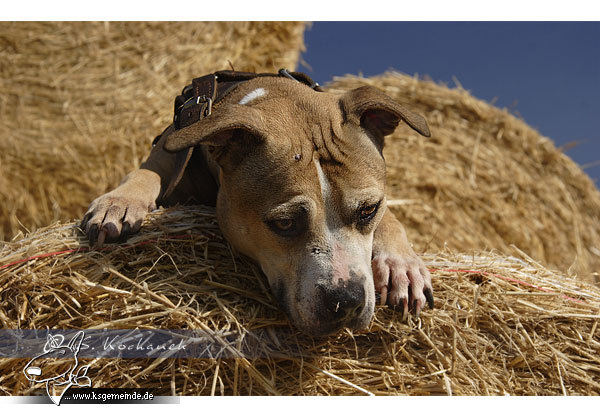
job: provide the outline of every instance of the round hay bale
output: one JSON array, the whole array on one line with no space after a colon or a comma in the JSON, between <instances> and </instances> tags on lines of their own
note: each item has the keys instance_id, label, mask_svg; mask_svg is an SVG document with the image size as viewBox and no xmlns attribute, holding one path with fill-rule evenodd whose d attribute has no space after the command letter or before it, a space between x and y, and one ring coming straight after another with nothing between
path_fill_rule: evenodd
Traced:
<instances>
[{"instance_id":1,"label":"round hay bale","mask_svg":"<svg viewBox=\"0 0 600 417\"><path fill-rule=\"evenodd\" d=\"M419 318L401 322L399 313L380 306L369 329L358 332L342 331L331 337L313 339L296 332L276 307L265 280L253 263L233 253L220 234L212 208L178 207L155 212L147 218L141 232L123 245L111 245L92 251L73 223L60 223L37 231L0 249L0 322L3 329L200 329L228 354L211 357L138 359L109 358L81 359L95 388L141 387L154 388L157 395L265 394L356 395L364 394L457 395L600 395L600 330L600 289L545 268L533 261L491 253L456 254L448 252L423 255L432 274L437 309L424 311ZM3 357L0 361L0 393L7 395L29 395L44 386L28 382L22 371L28 358Z\"/></svg>"},{"instance_id":2,"label":"round hay bale","mask_svg":"<svg viewBox=\"0 0 600 417\"><path fill-rule=\"evenodd\" d=\"M460 87L451 89L445 86L394 72L366 79L350 76L336 79L326 87L331 91L344 91L364 85L373 85L426 117L431 128L432 137L428 139L422 137L403 124L386 141L384 152L388 170L388 194L394 212L405 225L410 240L418 251L435 251L447 247L459 251L497 249L507 254L516 253L513 245L545 265L574 273L583 279L592 280L600 270L600 192L581 168L545 137L511 114L474 97Z\"/></svg>"},{"instance_id":3,"label":"round hay bale","mask_svg":"<svg viewBox=\"0 0 600 417\"><path fill-rule=\"evenodd\" d=\"M282 67L294 69L303 48L304 23L287 22L0 22L0 192L0 240L11 239L18 231L31 230L58 220L79 219L93 198L117 185L124 175L139 165L149 151L151 140L171 122L173 99L192 78L232 66L237 70L273 72Z\"/></svg>"}]
</instances>

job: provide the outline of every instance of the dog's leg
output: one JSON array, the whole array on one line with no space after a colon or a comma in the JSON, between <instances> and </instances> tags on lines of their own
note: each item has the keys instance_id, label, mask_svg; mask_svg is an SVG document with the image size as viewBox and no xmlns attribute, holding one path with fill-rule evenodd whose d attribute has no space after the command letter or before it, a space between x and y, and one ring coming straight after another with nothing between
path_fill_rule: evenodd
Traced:
<instances>
[{"instance_id":1,"label":"dog's leg","mask_svg":"<svg viewBox=\"0 0 600 417\"><path fill-rule=\"evenodd\" d=\"M405 231L402 225L387 207L384 215L374 234L372 264L375 289L381 296L380 303L392 306L399 306L405 317L410 307L418 316L427 301L429 308L433 308L433 293L430 274L427 268L409 244Z\"/></svg>"},{"instance_id":2,"label":"dog's leg","mask_svg":"<svg viewBox=\"0 0 600 417\"><path fill-rule=\"evenodd\" d=\"M171 129L171 127L162 134L161 138L151 151L150 155L140 168L128 174L117 188L95 199L90 205L79 227L88 235L91 246L96 243L100 246L106 241L113 241L126 238L130 234L138 231L146 214L157 207L157 201L166 189L175 165L175 155L164 151L162 146Z\"/></svg>"}]
</instances>

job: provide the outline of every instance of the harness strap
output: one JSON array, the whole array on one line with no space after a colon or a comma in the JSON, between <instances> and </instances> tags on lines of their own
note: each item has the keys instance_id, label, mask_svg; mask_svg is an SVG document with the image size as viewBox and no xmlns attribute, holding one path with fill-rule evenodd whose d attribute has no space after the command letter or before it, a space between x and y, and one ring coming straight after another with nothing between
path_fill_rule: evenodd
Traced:
<instances>
[{"instance_id":1,"label":"harness strap","mask_svg":"<svg viewBox=\"0 0 600 417\"><path fill-rule=\"evenodd\" d=\"M285 69L280 69L278 73L262 73L242 72L226 70L217 72L193 79L191 84L184 87L181 94L176 97L174 103L174 114L173 123L175 130L186 127L210 116L213 104L217 103L233 91L241 83L259 77L285 77L302 83L317 91L323 91L320 86L307 75L299 72L290 72ZM194 150L194 146L177 152L175 169L168 186L161 198L165 199L172 193L182 178ZM155 139L155 143L159 140L160 136Z\"/></svg>"},{"instance_id":2,"label":"harness strap","mask_svg":"<svg viewBox=\"0 0 600 417\"><path fill-rule=\"evenodd\" d=\"M165 192L161 198L164 199L171 195L174 190L183 177L183 175L191 157L194 149L194 147L190 147L176 153L175 169L173 174L171 177L170 182Z\"/></svg>"}]
</instances>

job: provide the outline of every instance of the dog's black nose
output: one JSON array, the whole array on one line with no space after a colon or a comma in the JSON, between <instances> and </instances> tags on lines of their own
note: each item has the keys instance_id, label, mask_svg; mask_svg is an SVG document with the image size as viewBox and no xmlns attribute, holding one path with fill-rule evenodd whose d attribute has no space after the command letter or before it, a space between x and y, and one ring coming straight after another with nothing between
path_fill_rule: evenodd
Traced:
<instances>
[{"instance_id":1,"label":"dog's black nose","mask_svg":"<svg viewBox=\"0 0 600 417\"><path fill-rule=\"evenodd\" d=\"M323 302L328 312L338 319L348 319L357 316L363 307L365 298L365 291L363 285L357 282L351 281L342 285L334 287L328 285L318 285L323 298Z\"/></svg>"}]
</instances>

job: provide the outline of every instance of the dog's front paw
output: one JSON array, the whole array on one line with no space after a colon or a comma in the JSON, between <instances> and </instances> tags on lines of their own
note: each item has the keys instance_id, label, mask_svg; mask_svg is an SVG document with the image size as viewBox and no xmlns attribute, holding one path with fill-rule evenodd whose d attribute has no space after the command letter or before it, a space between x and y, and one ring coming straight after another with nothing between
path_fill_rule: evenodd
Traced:
<instances>
[{"instance_id":1,"label":"dog's front paw","mask_svg":"<svg viewBox=\"0 0 600 417\"><path fill-rule=\"evenodd\" d=\"M137 232L140 228L145 215L150 211L156 208L153 202L149 204L135 197L128 197L112 192L102 195L93 201L81 222L80 227L87 235L91 246L97 243L98 246L102 246L105 241L112 242L119 240L125 240L129 235Z\"/></svg>"},{"instance_id":2,"label":"dog's front paw","mask_svg":"<svg viewBox=\"0 0 600 417\"><path fill-rule=\"evenodd\" d=\"M380 304L400 308L404 318L410 309L417 316L427 303L430 308L434 307L433 291L429 271L422 261L415 253L407 254L388 253L384 252L375 255L372 260L372 266L375 289L381 295Z\"/></svg>"}]
</instances>

